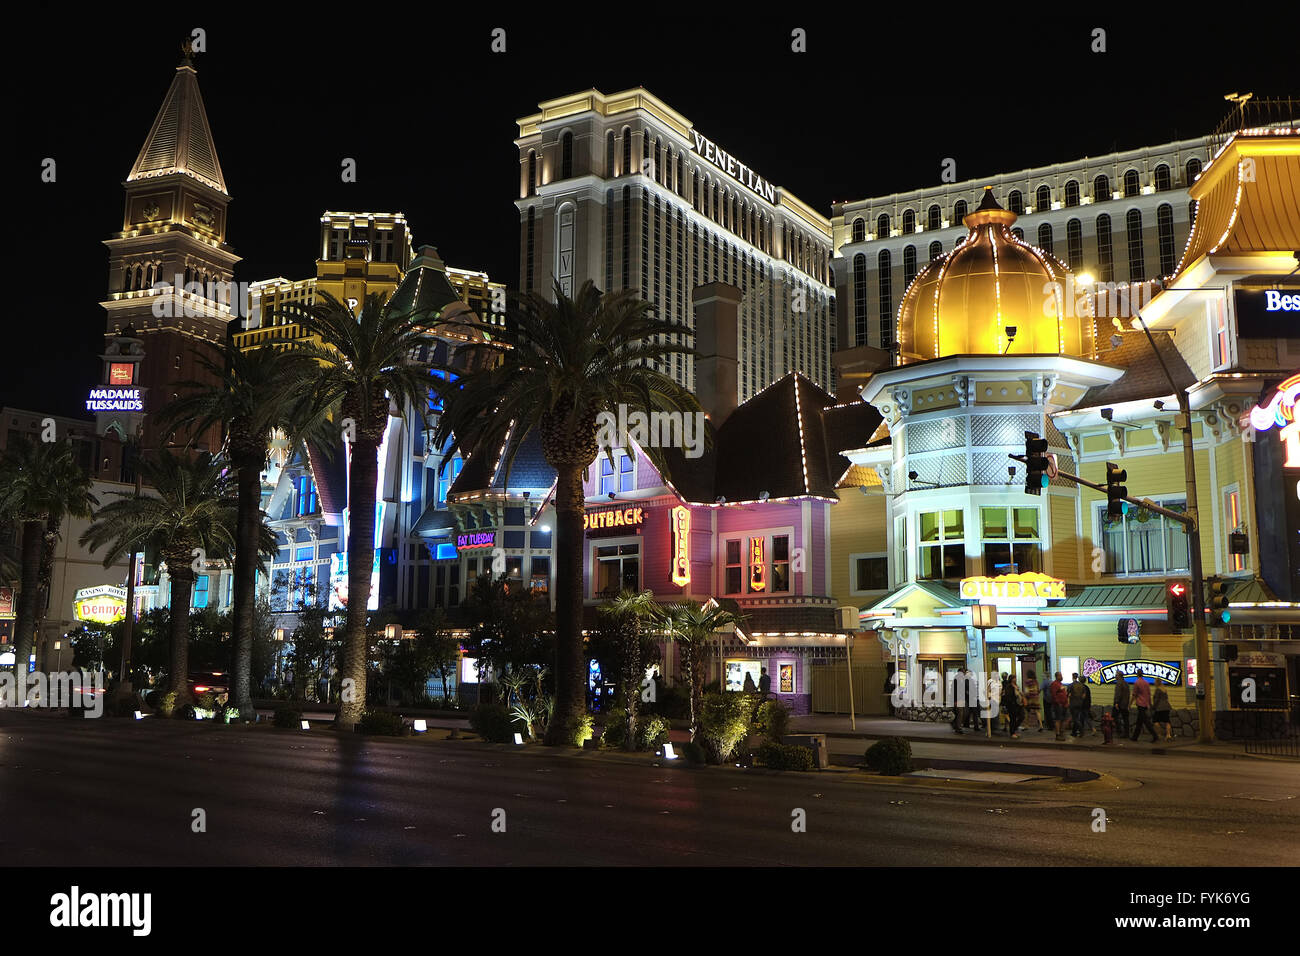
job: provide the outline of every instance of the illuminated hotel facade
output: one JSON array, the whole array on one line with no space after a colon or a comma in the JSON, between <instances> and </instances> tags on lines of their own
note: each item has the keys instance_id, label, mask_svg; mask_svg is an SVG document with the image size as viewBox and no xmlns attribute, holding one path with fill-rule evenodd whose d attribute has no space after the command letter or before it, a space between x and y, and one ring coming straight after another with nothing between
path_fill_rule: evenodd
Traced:
<instances>
[{"instance_id":1,"label":"illuminated hotel facade","mask_svg":"<svg viewBox=\"0 0 1300 956\"><path fill-rule=\"evenodd\" d=\"M718 281L741 289L736 402L745 401L788 372L797 371L823 388L831 388L835 301L830 272L831 222L786 190L775 185L695 129L691 121L642 88L607 95L593 89L539 104L539 113L518 119L520 247L521 290L552 297L554 281L569 295L589 279L602 291L638 289L660 318L683 328L673 339L689 343L696 322L691 290ZM690 389L696 388L693 366L686 356L672 356L659 369Z\"/></svg>"}]
</instances>

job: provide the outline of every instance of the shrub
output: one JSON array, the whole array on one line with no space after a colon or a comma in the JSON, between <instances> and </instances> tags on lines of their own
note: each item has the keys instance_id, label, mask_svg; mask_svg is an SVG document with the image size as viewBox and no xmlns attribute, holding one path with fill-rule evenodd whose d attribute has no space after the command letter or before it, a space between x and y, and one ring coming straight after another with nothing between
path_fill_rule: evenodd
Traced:
<instances>
[{"instance_id":1,"label":"shrub","mask_svg":"<svg viewBox=\"0 0 1300 956\"><path fill-rule=\"evenodd\" d=\"M666 685L660 680L655 679L655 701L641 704L642 711L655 713L669 719L688 719L690 705L689 696L684 686L679 685L670 687Z\"/></svg>"},{"instance_id":2,"label":"shrub","mask_svg":"<svg viewBox=\"0 0 1300 956\"><path fill-rule=\"evenodd\" d=\"M274 726L280 728L286 728L295 729L299 728L303 716L301 711L285 706L281 706L276 708L273 719Z\"/></svg>"},{"instance_id":3,"label":"shrub","mask_svg":"<svg viewBox=\"0 0 1300 956\"><path fill-rule=\"evenodd\" d=\"M185 704L174 709L172 715L174 718L182 720L195 720L197 716L195 707L190 704Z\"/></svg>"},{"instance_id":4,"label":"shrub","mask_svg":"<svg viewBox=\"0 0 1300 956\"><path fill-rule=\"evenodd\" d=\"M240 721L240 711L238 707L234 706L226 706L222 715L224 722L227 724Z\"/></svg>"},{"instance_id":5,"label":"shrub","mask_svg":"<svg viewBox=\"0 0 1300 956\"><path fill-rule=\"evenodd\" d=\"M769 700L758 707L754 717L754 730L763 735L768 741L780 744L788 731L790 716L789 707L777 700Z\"/></svg>"},{"instance_id":6,"label":"shrub","mask_svg":"<svg viewBox=\"0 0 1300 956\"><path fill-rule=\"evenodd\" d=\"M880 740L867 749L864 757L868 767L885 775L898 775L912 771L912 755L909 740L899 737L891 737Z\"/></svg>"},{"instance_id":7,"label":"shrub","mask_svg":"<svg viewBox=\"0 0 1300 956\"><path fill-rule=\"evenodd\" d=\"M774 742L768 742L759 747L756 756L758 761L770 769L777 770L811 771L817 769L812 748L796 745L786 745Z\"/></svg>"},{"instance_id":8,"label":"shrub","mask_svg":"<svg viewBox=\"0 0 1300 956\"><path fill-rule=\"evenodd\" d=\"M512 718L504 704L479 704L472 710L469 718L471 730L482 739L489 742L504 743L511 739L512 729Z\"/></svg>"},{"instance_id":9,"label":"shrub","mask_svg":"<svg viewBox=\"0 0 1300 956\"><path fill-rule=\"evenodd\" d=\"M604 729L600 739L603 746L620 750L626 744L626 711L616 708L607 712Z\"/></svg>"},{"instance_id":10,"label":"shrub","mask_svg":"<svg viewBox=\"0 0 1300 956\"><path fill-rule=\"evenodd\" d=\"M406 736L410 732L401 716L383 711L367 711L362 714L356 728L358 732L364 734L395 736Z\"/></svg>"},{"instance_id":11,"label":"shrub","mask_svg":"<svg viewBox=\"0 0 1300 956\"><path fill-rule=\"evenodd\" d=\"M569 720L565 726L564 741L581 748L585 741L593 737L593 719L591 714L585 713Z\"/></svg>"},{"instance_id":12,"label":"shrub","mask_svg":"<svg viewBox=\"0 0 1300 956\"><path fill-rule=\"evenodd\" d=\"M700 765L706 763L706 754L704 748L698 744L693 742L687 742L681 745L681 756L688 764L695 765Z\"/></svg>"},{"instance_id":13,"label":"shrub","mask_svg":"<svg viewBox=\"0 0 1300 956\"><path fill-rule=\"evenodd\" d=\"M145 695L144 700L148 707L155 710L160 709L162 694L159 690L151 690Z\"/></svg>"},{"instance_id":14,"label":"shrub","mask_svg":"<svg viewBox=\"0 0 1300 956\"><path fill-rule=\"evenodd\" d=\"M728 761L747 735L754 702L751 695L731 693L705 695L702 707L701 720L701 735L710 762L720 764Z\"/></svg>"},{"instance_id":15,"label":"shrub","mask_svg":"<svg viewBox=\"0 0 1300 956\"><path fill-rule=\"evenodd\" d=\"M177 693L173 692L166 692L159 697L157 707L160 713L165 717L169 717L173 716L176 706Z\"/></svg>"},{"instance_id":16,"label":"shrub","mask_svg":"<svg viewBox=\"0 0 1300 956\"><path fill-rule=\"evenodd\" d=\"M642 746L646 749L654 749L669 739L669 721L665 718L654 714L639 720L638 733Z\"/></svg>"},{"instance_id":17,"label":"shrub","mask_svg":"<svg viewBox=\"0 0 1300 956\"><path fill-rule=\"evenodd\" d=\"M106 703L105 712L109 717L122 717L133 718L136 710L145 711L145 705L139 692L123 696L110 696Z\"/></svg>"},{"instance_id":18,"label":"shrub","mask_svg":"<svg viewBox=\"0 0 1300 956\"><path fill-rule=\"evenodd\" d=\"M211 692L205 692L198 695L195 701L194 705L196 709L211 712L217 710L217 703L216 696Z\"/></svg>"}]
</instances>

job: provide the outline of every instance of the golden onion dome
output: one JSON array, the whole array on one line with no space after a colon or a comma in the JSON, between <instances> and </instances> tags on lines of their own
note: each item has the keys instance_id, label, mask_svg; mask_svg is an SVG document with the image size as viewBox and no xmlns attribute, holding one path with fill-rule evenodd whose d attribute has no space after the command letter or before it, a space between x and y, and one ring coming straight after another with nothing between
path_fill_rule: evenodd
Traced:
<instances>
[{"instance_id":1,"label":"golden onion dome","mask_svg":"<svg viewBox=\"0 0 1300 956\"><path fill-rule=\"evenodd\" d=\"M930 262L905 291L898 313L899 339L903 364L960 354L1061 354L1087 357L1093 350L1094 329L1086 307L1074 308L1083 290L1075 288L1070 269L1056 257L1017 238L1010 230L1018 215L999 206L988 186L980 206L962 220L969 234L949 253Z\"/></svg>"}]
</instances>

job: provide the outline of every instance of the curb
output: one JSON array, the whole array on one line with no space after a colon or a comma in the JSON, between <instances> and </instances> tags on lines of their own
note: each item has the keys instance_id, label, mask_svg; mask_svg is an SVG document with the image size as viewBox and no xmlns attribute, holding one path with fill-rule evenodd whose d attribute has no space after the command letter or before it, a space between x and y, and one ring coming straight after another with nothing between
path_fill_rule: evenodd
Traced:
<instances>
[{"instance_id":1,"label":"curb","mask_svg":"<svg viewBox=\"0 0 1300 956\"><path fill-rule=\"evenodd\" d=\"M1214 747L1219 745L1182 744L1171 746L1148 744L1149 750L1130 749L1126 746L1107 745L1103 743L1074 743L1045 739L1041 743L1022 734L1017 745L1005 735L999 734L991 737L972 733L951 736L892 734L873 732L833 731L808 730L804 733L823 735L828 738L874 741L894 737L902 737L912 743L924 743L970 745L981 744L1013 748L1019 745L1067 751L1084 751L1102 753L1133 752L1141 754L1157 754L1164 755L1186 753L1191 755L1230 759L1252 756L1240 751L1236 752L1206 749L1190 749L1194 747ZM1221 745L1240 746L1238 742L1220 742ZM1142 742L1125 741L1134 745Z\"/></svg>"}]
</instances>

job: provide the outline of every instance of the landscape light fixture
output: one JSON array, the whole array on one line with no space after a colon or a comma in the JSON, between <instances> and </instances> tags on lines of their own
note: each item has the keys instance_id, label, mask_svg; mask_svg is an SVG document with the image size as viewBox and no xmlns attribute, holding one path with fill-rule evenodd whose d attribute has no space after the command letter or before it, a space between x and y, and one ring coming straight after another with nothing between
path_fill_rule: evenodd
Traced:
<instances>
[{"instance_id":1,"label":"landscape light fixture","mask_svg":"<svg viewBox=\"0 0 1300 956\"><path fill-rule=\"evenodd\" d=\"M670 760L679 759L675 753L673 746L670 742L666 742L663 746L663 759Z\"/></svg>"},{"instance_id":2,"label":"landscape light fixture","mask_svg":"<svg viewBox=\"0 0 1300 956\"><path fill-rule=\"evenodd\" d=\"M427 721L423 718L413 719L413 731L416 733L422 733L427 731Z\"/></svg>"},{"instance_id":3,"label":"landscape light fixture","mask_svg":"<svg viewBox=\"0 0 1300 956\"><path fill-rule=\"evenodd\" d=\"M142 715L141 711L137 710L134 713L134 720L141 720L143 715Z\"/></svg>"},{"instance_id":4,"label":"landscape light fixture","mask_svg":"<svg viewBox=\"0 0 1300 956\"><path fill-rule=\"evenodd\" d=\"M522 736L520 732L515 732L513 736L514 740L514 744L517 746L523 746L523 741Z\"/></svg>"},{"instance_id":5,"label":"landscape light fixture","mask_svg":"<svg viewBox=\"0 0 1300 956\"><path fill-rule=\"evenodd\" d=\"M310 730L310 722L306 719L302 719L300 726L301 730L306 731Z\"/></svg>"}]
</instances>

